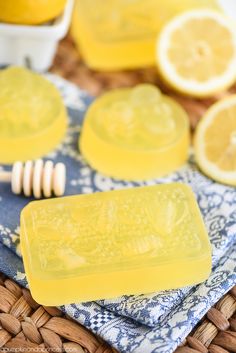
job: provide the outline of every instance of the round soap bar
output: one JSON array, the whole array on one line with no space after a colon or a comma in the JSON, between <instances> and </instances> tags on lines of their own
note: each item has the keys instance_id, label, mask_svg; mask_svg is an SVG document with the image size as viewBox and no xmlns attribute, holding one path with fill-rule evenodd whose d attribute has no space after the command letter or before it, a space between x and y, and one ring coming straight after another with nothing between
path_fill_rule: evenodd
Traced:
<instances>
[{"instance_id":1,"label":"round soap bar","mask_svg":"<svg viewBox=\"0 0 236 353\"><path fill-rule=\"evenodd\" d=\"M35 159L51 151L61 140L65 133L67 122L66 110L61 97L55 86L43 77L26 69L18 67L11 67L4 70L0 71L0 163L12 163L18 160L23 161L30 159Z\"/></svg>"},{"instance_id":2,"label":"round soap bar","mask_svg":"<svg viewBox=\"0 0 236 353\"><path fill-rule=\"evenodd\" d=\"M110 176L127 180L144 180L163 176L175 170L185 162L188 156L189 138L189 124L187 115L180 105L168 96L162 95L160 91L154 86L147 84L143 84L132 88L126 88L110 91L94 101L89 108L86 115L79 144L80 149L83 155L90 165L98 171Z\"/></svg>"}]
</instances>

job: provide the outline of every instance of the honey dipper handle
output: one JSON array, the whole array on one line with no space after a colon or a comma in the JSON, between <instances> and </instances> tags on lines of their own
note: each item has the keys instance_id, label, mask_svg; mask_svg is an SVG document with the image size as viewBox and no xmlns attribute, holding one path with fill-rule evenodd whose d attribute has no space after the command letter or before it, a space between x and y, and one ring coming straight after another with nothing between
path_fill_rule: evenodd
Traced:
<instances>
[{"instance_id":1,"label":"honey dipper handle","mask_svg":"<svg viewBox=\"0 0 236 353\"><path fill-rule=\"evenodd\" d=\"M12 174L11 172L4 171L0 171L0 182L7 182L7 183L11 182Z\"/></svg>"}]
</instances>

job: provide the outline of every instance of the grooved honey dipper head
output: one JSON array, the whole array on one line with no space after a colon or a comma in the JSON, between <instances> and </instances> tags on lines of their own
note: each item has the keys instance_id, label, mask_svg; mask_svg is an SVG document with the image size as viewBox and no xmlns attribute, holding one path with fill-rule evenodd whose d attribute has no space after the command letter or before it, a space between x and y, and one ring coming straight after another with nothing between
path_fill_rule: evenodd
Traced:
<instances>
[{"instance_id":1,"label":"grooved honey dipper head","mask_svg":"<svg viewBox=\"0 0 236 353\"><path fill-rule=\"evenodd\" d=\"M29 196L33 195L36 199L43 197L51 197L53 193L56 196L62 196L65 190L66 176L66 166L62 163L58 163L54 165L52 161L44 161L40 159L34 162L32 161L28 161L24 164L21 162L17 162L13 165L11 181L12 188L12 192L16 194L23 192L25 196Z\"/></svg>"}]
</instances>

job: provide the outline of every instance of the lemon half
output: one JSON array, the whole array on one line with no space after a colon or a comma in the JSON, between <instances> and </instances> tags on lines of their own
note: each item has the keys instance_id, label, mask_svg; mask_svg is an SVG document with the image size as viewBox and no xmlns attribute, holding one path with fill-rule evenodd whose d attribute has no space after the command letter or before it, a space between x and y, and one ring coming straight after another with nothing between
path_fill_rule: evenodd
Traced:
<instances>
[{"instance_id":1,"label":"lemon half","mask_svg":"<svg viewBox=\"0 0 236 353\"><path fill-rule=\"evenodd\" d=\"M220 101L215 104L208 110L203 118L198 125L195 133L194 144L196 160L199 166L205 174L217 181L229 185L236 186L236 95L233 95Z\"/></svg>"},{"instance_id":2,"label":"lemon half","mask_svg":"<svg viewBox=\"0 0 236 353\"><path fill-rule=\"evenodd\" d=\"M205 10L195 10L186 12L176 17L167 24L163 29L157 42L156 57L158 68L163 77L174 89L188 95L199 97L206 97L226 89L234 83L236 79L236 26L230 19L221 13L213 10L203 9Z\"/></svg>"}]
</instances>

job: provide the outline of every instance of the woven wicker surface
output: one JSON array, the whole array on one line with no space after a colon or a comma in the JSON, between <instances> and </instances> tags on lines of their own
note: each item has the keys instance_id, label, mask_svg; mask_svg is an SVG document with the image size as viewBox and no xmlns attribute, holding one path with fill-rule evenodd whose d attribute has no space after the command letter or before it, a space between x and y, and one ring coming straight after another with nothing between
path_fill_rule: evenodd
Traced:
<instances>
[{"instance_id":1,"label":"woven wicker surface","mask_svg":"<svg viewBox=\"0 0 236 353\"><path fill-rule=\"evenodd\" d=\"M0 332L0 347L9 349L13 348L32 350L39 347L46 351L55 348L65 352L80 353L86 352L97 353L109 353L115 351L80 325L63 315L58 309L43 307L34 302L28 290L22 289L12 281L0 275L0 321L2 328ZM189 115L192 131L194 129L198 121L206 109L214 102L220 98L236 92L236 86L232 87L228 92L224 92L210 99L200 100L182 96L175 93L161 83L155 68L150 68L133 71L111 72L96 72L86 67L71 39L68 37L60 43L51 71L71 81L96 96L107 90L120 87L129 87L144 82L156 84L166 93L173 97L185 108ZM175 353L236 353L236 286L227 294L212 308L184 342L182 346L177 349Z\"/></svg>"},{"instance_id":2,"label":"woven wicker surface","mask_svg":"<svg viewBox=\"0 0 236 353\"><path fill-rule=\"evenodd\" d=\"M29 290L22 288L17 284L0 273L0 351L11 352L49 352L82 353L112 353L116 352L105 343L79 324L65 316L60 310L54 307L43 307L36 303L32 298Z\"/></svg>"},{"instance_id":3,"label":"woven wicker surface","mask_svg":"<svg viewBox=\"0 0 236 353\"><path fill-rule=\"evenodd\" d=\"M28 289L22 288L13 281L0 274L0 351L19 352L39 352L92 353L115 353L116 351L111 348L105 343L76 322L67 317L58 308L41 306L34 301ZM206 316L198 326L185 341L183 346L177 349L176 353L227 353L236 352L236 286L218 302L215 307L210 309Z\"/></svg>"}]
</instances>

